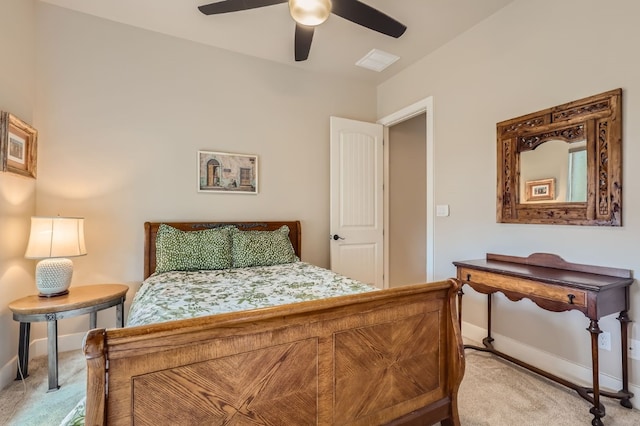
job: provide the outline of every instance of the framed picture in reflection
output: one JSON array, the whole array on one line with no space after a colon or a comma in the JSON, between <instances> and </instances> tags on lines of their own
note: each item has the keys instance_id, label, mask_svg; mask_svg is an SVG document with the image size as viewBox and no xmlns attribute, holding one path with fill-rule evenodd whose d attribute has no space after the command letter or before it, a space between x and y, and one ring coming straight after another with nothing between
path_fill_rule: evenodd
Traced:
<instances>
[{"instance_id":1,"label":"framed picture in reflection","mask_svg":"<svg viewBox=\"0 0 640 426\"><path fill-rule=\"evenodd\" d=\"M546 179L527 181L525 185L526 201L534 201L555 200L555 179L553 178Z\"/></svg>"}]
</instances>

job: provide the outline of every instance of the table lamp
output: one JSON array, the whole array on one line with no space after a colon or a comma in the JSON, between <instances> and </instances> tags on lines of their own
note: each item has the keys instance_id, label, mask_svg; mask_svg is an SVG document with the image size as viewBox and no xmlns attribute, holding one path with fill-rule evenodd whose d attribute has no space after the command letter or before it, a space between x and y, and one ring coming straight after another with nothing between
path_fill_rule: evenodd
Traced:
<instances>
[{"instance_id":1,"label":"table lamp","mask_svg":"<svg viewBox=\"0 0 640 426\"><path fill-rule=\"evenodd\" d=\"M84 238L84 218L68 217L57 217L32 217L30 235L25 257L29 259L42 259L37 264L35 273L36 285L42 297L53 297L68 293L73 271L73 263L68 257L87 255Z\"/></svg>"}]
</instances>

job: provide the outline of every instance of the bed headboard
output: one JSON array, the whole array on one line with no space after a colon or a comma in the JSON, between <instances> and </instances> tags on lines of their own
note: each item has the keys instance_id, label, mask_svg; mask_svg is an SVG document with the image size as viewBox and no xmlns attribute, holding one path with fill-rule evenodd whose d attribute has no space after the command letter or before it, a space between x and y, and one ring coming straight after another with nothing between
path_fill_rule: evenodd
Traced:
<instances>
[{"instance_id":1,"label":"bed headboard","mask_svg":"<svg viewBox=\"0 0 640 426\"><path fill-rule=\"evenodd\" d=\"M301 259L301 226L300 221L282 221L278 222L270 221L257 222L252 222L144 222L145 235L144 256L144 279L148 277L155 271L156 263L156 236L159 226L163 223L178 229L185 231L194 231L214 228L222 226L234 225L241 230L246 230L269 231L277 229L286 224L289 228L289 237L296 255Z\"/></svg>"}]
</instances>

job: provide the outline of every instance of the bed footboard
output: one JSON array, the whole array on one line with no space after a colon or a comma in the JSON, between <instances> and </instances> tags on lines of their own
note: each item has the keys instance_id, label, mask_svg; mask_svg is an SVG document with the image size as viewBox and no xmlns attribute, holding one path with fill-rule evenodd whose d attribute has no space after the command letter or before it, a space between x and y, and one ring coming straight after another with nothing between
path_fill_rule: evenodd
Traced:
<instances>
[{"instance_id":1,"label":"bed footboard","mask_svg":"<svg viewBox=\"0 0 640 426\"><path fill-rule=\"evenodd\" d=\"M88 374L86 425L236 424L357 425L422 425L442 422L446 425L458 425L457 394L464 370L464 357L455 303L459 282L450 280L281 306L121 329L92 329L84 340Z\"/></svg>"}]
</instances>

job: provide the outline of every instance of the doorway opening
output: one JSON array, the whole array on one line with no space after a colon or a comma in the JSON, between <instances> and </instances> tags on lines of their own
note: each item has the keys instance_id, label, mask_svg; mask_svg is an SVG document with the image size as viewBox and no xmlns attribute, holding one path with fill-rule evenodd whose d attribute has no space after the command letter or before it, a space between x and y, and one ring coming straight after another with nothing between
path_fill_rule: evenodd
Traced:
<instances>
[{"instance_id":1,"label":"doorway opening","mask_svg":"<svg viewBox=\"0 0 640 426\"><path fill-rule=\"evenodd\" d=\"M385 223L384 244L385 269L384 288L420 281L429 282L434 281L434 161L433 98L428 97L377 121L385 127L384 168L384 187L388 189L384 193L384 213ZM405 144L404 133L411 133L412 144L413 155L422 157L405 161L407 153L402 153ZM415 200L412 201L411 184L405 179L413 179L415 184ZM410 255L410 259L402 259L402 253L406 250ZM403 167L414 168L413 173L409 173ZM410 273L404 273L401 268L410 268ZM415 211L410 211L411 207L419 204ZM392 148L394 141L399 144Z\"/></svg>"},{"instance_id":2,"label":"doorway opening","mask_svg":"<svg viewBox=\"0 0 640 426\"><path fill-rule=\"evenodd\" d=\"M390 127L388 133L388 181L388 224L386 228L389 241L389 267L387 273L389 277L389 287L426 282L426 134L426 114L419 115Z\"/></svg>"}]
</instances>

